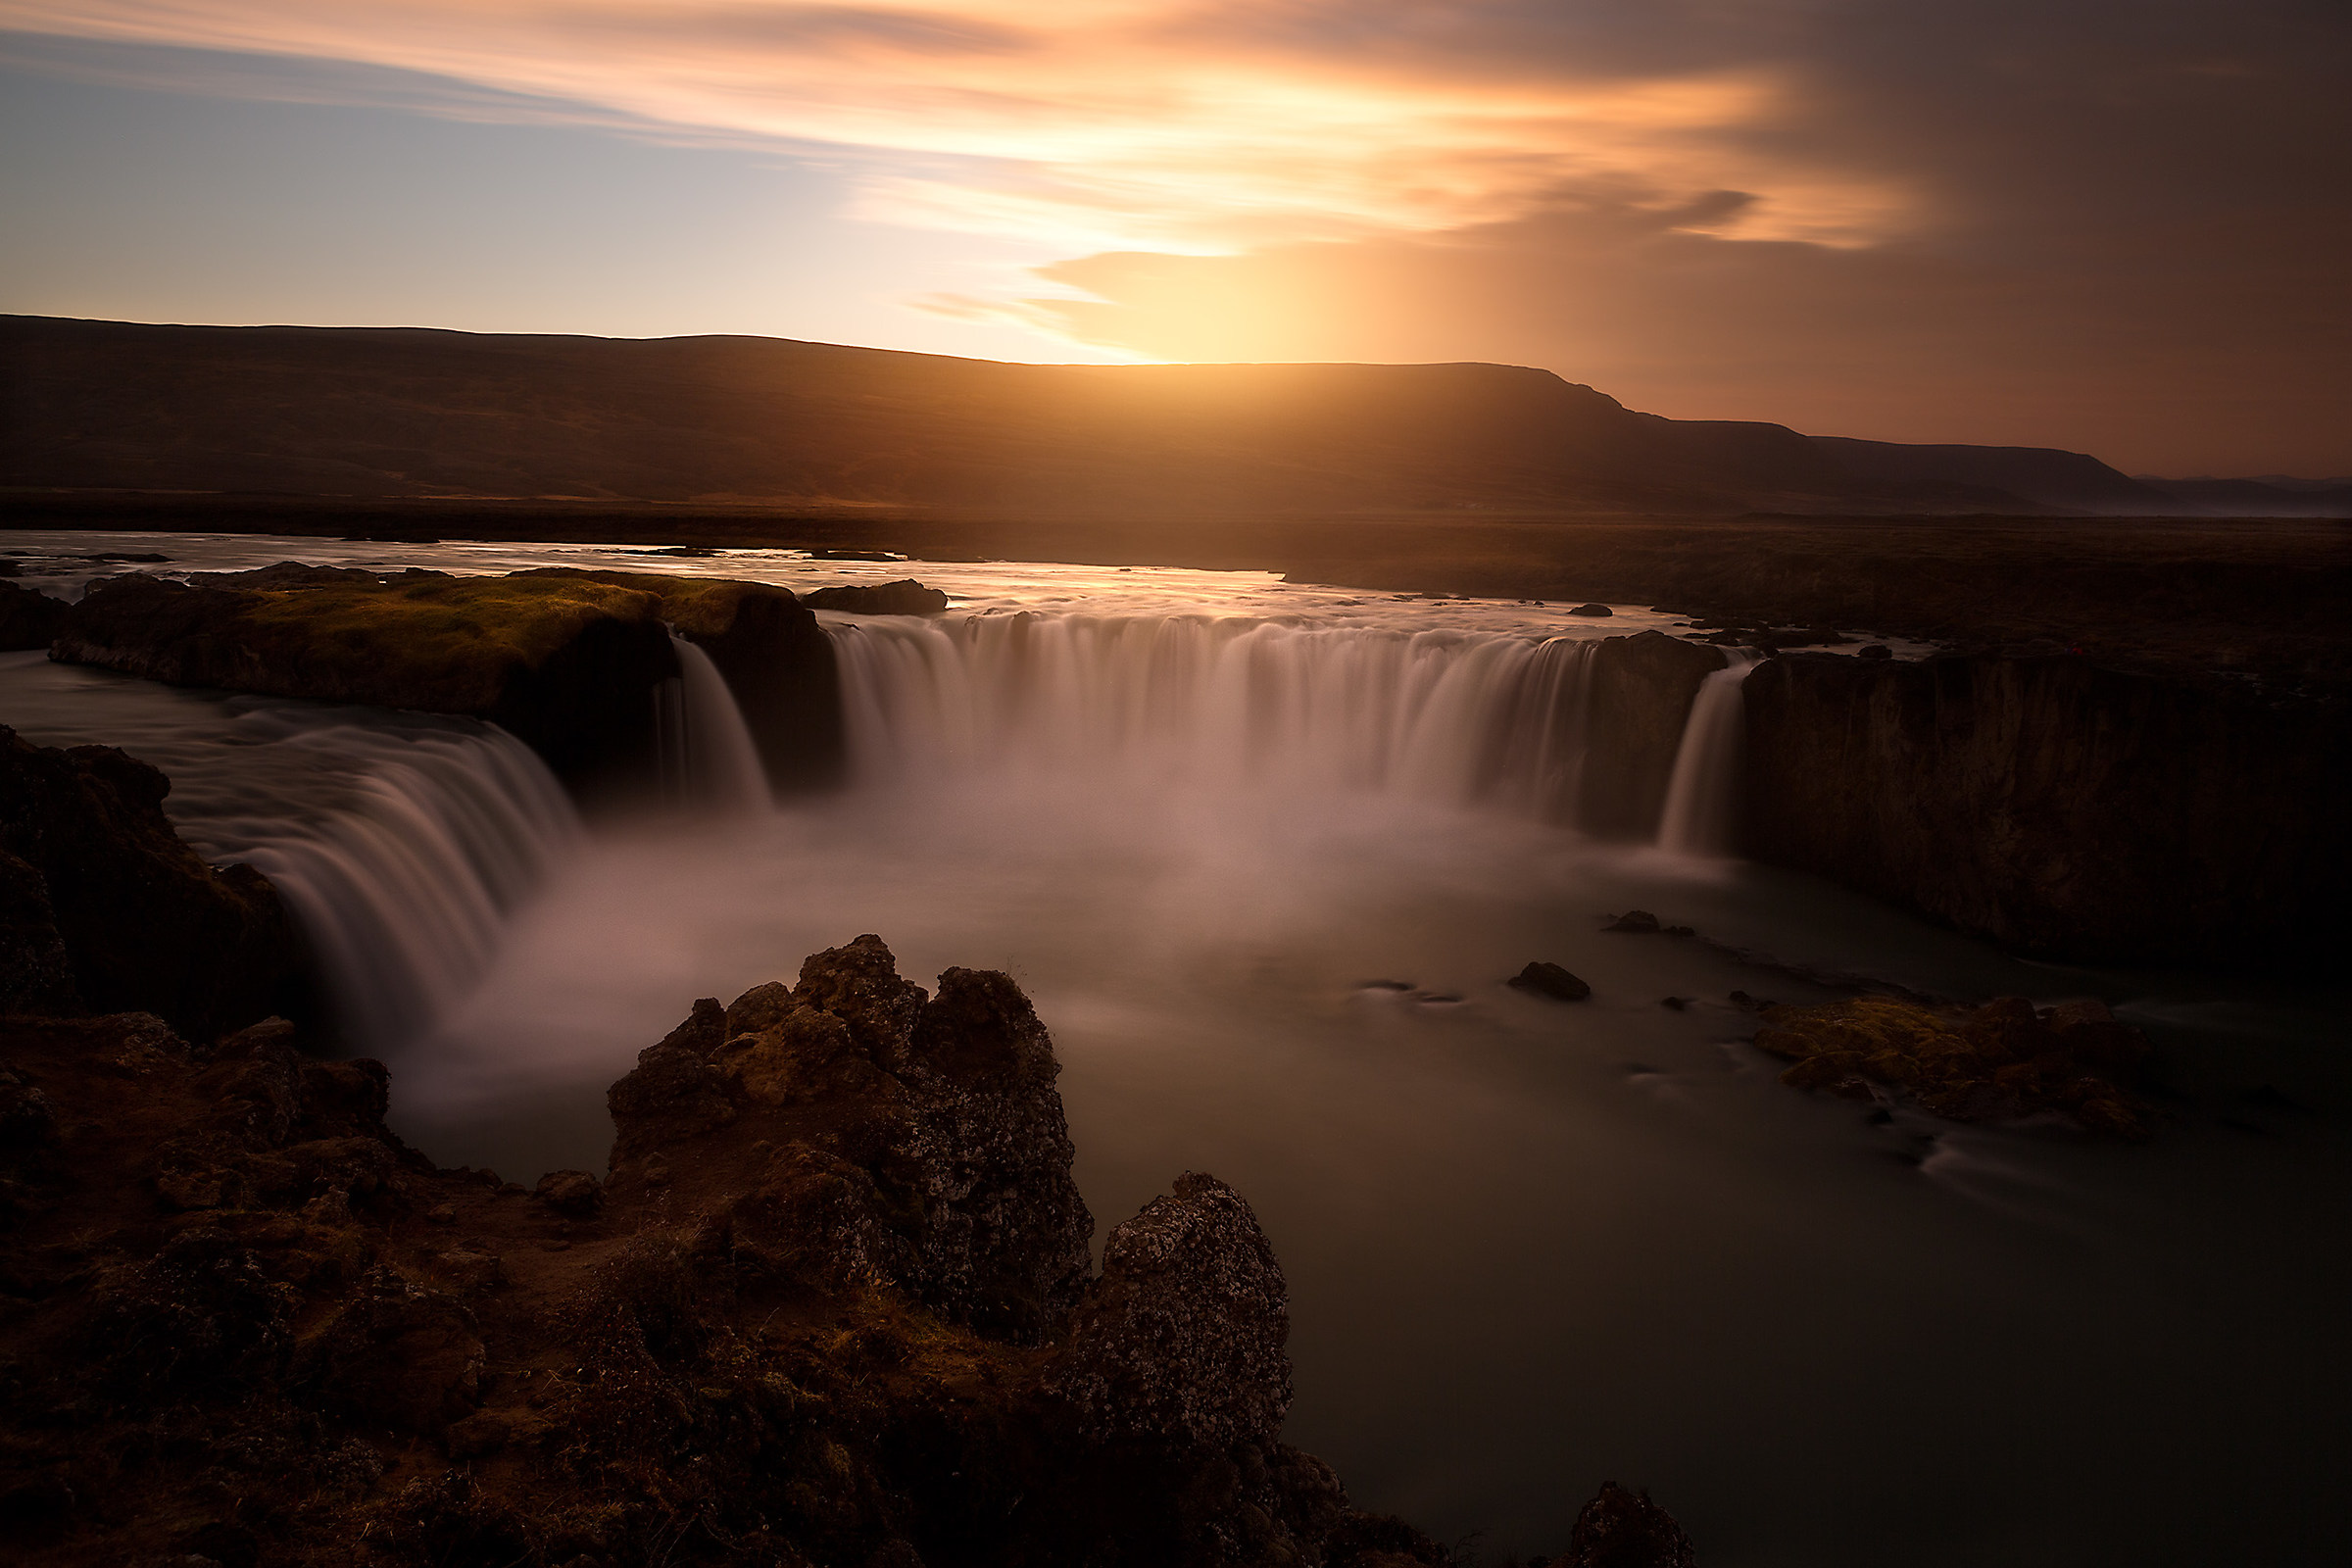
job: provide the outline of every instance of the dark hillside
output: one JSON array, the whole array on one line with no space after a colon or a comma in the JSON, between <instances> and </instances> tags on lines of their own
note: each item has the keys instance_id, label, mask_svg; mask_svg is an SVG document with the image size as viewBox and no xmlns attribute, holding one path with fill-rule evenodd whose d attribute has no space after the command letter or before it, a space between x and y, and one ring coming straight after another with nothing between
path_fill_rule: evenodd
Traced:
<instances>
[{"instance_id":1,"label":"dark hillside","mask_svg":"<svg viewBox=\"0 0 2352 1568\"><path fill-rule=\"evenodd\" d=\"M2082 508L2159 510L2166 499L2085 456L2027 449L1894 446L1809 438L1776 424L1660 419L1543 370L1489 365L1025 366L743 336L640 340L471 334L422 329L161 326L0 317L1 484L18 487L273 493L373 498L437 496L879 503L929 508L1179 514L1357 510L2027 512Z\"/></svg>"}]
</instances>

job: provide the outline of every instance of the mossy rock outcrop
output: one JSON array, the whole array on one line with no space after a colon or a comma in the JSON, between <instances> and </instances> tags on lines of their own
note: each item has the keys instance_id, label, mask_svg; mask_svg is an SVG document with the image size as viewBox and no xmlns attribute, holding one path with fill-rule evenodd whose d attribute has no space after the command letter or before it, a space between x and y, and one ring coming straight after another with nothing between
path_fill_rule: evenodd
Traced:
<instances>
[{"instance_id":1,"label":"mossy rock outcrop","mask_svg":"<svg viewBox=\"0 0 2352 1568\"><path fill-rule=\"evenodd\" d=\"M186 584L136 574L100 583L64 617L51 657L180 684L471 716L499 723L538 752L566 783L591 792L649 788L659 771L655 692L680 672L668 626L705 647L736 695L773 782L785 788L828 782L840 765L841 715L830 642L787 590L744 582L554 569L468 578L421 570L393 574L284 564L252 572L199 575Z\"/></svg>"},{"instance_id":2,"label":"mossy rock outcrop","mask_svg":"<svg viewBox=\"0 0 2352 1568\"><path fill-rule=\"evenodd\" d=\"M2081 1001L2039 1010L2021 998L1998 998L1977 1008L1940 1010L1885 997L1861 997L1823 1005L1771 1007L1754 1042L1759 1049L1791 1061L1781 1080L1795 1087L1870 1099L1873 1085L1908 1095L1931 1113L1961 1121L2005 1120L2052 1112L2092 1131L2138 1139L2150 1131L2150 1108L2124 1086L2148 1054L2145 1039L2096 1002Z\"/></svg>"}]
</instances>

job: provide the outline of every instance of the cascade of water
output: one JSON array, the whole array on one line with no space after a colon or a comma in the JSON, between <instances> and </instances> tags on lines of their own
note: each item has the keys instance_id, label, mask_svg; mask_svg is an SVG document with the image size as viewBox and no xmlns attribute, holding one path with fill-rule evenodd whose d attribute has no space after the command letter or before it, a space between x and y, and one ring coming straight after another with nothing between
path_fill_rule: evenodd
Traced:
<instances>
[{"instance_id":1,"label":"cascade of water","mask_svg":"<svg viewBox=\"0 0 2352 1568\"><path fill-rule=\"evenodd\" d=\"M220 792L212 808L179 818L182 832L209 859L248 861L279 887L320 960L348 1032L363 1046L378 1047L427 1028L485 969L510 912L539 882L550 860L578 836L578 820L560 784L529 749L495 727L381 728L348 723L309 729L301 712L246 714L241 737L314 755L349 778L335 806L291 815L274 796L259 791Z\"/></svg>"},{"instance_id":2,"label":"cascade of water","mask_svg":"<svg viewBox=\"0 0 2352 1568\"><path fill-rule=\"evenodd\" d=\"M764 809L771 802L770 788L753 737L722 673L703 649L673 633L673 644L682 673L675 689L665 691L664 755L676 797L704 809L723 814L738 814Z\"/></svg>"},{"instance_id":3,"label":"cascade of water","mask_svg":"<svg viewBox=\"0 0 2352 1568\"><path fill-rule=\"evenodd\" d=\"M990 769L1153 783L1185 782L1309 791L1365 790L1459 804L1492 802L1562 821L1570 819L1585 744L1592 643L1495 633L1322 628L1184 616L1109 617L1023 613L944 620L881 617L834 625L854 769L868 780Z\"/></svg>"},{"instance_id":4,"label":"cascade of water","mask_svg":"<svg viewBox=\"0 0 2352 1568\"><path fill-rule=\"evenodd\" d=\"M1755 666L1756 657L1747 650L1728 650L1726 666L1706 677L1697 692L1678 747L1657 841L1661 850L1695 857L1725 857L1735 852L1744 722L1741 685Z\"/></svg>"}]
</instances>

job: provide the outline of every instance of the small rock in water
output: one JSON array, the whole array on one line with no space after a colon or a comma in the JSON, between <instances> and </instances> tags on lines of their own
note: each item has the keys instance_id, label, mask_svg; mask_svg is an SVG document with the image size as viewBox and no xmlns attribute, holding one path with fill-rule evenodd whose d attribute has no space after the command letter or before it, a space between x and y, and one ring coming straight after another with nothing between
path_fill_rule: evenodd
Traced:
<instances>
[{"instance_id":1,"label":"small rock in water","mask_svg":"<svg viewBox=\"0 0 2352 1568\"><path fill-rule=\"evenodd\" d=\"M1384 979L1377 979L1362 982L1355 988L1360 991L1369 991L1389 993L1407 993L1416 989L1414 983Z\"/></svg>"},{"instance_id":2,"label":"small rock in water","mask_svg":"<svg viewBox=\"0 0 2352 1568\"><path fill-rule=\"evenodd\" d=\"M1673 1010L1681 1011L1686 1009L1693 999L1672 996L1661 999L1661 1005Z\"/></svg>"},{"instance_id":3,"label":"small rock in water","mask_svg":"<svg viewBox=\"0 0 2352 1568\"><path fill-rule=\"evenodd\" d=\"M1866 660L1888 660L1893 657L1890 648L1883 644L1870 644L1857 649L1855 657Z\"/></svg>"},{"instance_id":4,"label":"small rock in water","mask_svg":"<svg viewBox=\"0 0 2352 1568\"><path fill-rule=\"evenodd\" d=\"M1559 965L1539 960L1528 963L1519 974L1506 983L1514 988L1531 991L1557 1001L1570 1002L1586 1000L1592 996L1592 986Z\"/></svg>"},{"instance_id":5,"label":"small rock in water","mask_svg":"<svg viewBox=\"0 0 2352 1568\"><path fill-rule=\"evenodd\" d=\"M1573 615L1592 617L1613 617L1613 611L1606 605L1595 603L1589 603L1574 607L1566 612Z\"/></svg>"},{"instance_id":6,"label":"small rock in water","mask_svg":"<svg viewBox=\"0 0 2352 1568\"><path fill-rule=\"evenodd\" d=\"M1612 918L1611 923L1603 928L1606 932L1630 934L1658 934L1661 930L1660 922L1654 914L1644 910L1634 909Z\"/></svg>"}]
</instances>

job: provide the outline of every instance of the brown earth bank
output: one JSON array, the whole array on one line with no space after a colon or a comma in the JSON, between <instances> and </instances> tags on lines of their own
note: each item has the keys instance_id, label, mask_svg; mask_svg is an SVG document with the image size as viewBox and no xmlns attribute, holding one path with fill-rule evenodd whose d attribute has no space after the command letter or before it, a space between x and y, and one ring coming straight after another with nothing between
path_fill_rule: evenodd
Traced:
<instances>
[{"instance_id":1,"label":"brown earth bank","mask_svg":"<svg viewBox=\"0 0 2352 1568\"><path fill-rule=\"evenodd\" d=\"M617 1137L608 1177L559 1171L528 1194L485 1171L438 1169L384 1130L389 1079L378 1062L311 1060L282 1019L192 1044L150 1013L0 1018L0 1510L16 1560L40 1564L636 1565L1280 1564L1386 1568L1448 1562L1446 1550L1400 1521L1356 1510L1328 1467L1279 1441L1290 1393L1284 1277L1246 1200L1212 1177L1192 1172L1109 1235L1095 1275L1046 1030L1007 976L951 968L933 996L900 978L880 939L866 935L724 1006L708 999L611 1091ZM1657 1506L1610 1485L1586 1509L1558 1565L1684 1568L1690 1544Z\"/></svg>"}]
</instances>

